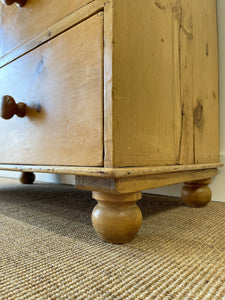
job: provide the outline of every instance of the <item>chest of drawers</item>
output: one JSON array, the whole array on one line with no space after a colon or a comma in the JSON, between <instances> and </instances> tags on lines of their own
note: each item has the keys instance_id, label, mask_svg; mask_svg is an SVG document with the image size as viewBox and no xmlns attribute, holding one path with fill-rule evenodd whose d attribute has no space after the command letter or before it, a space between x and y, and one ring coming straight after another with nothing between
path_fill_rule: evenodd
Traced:
<instances>
[{"instance_id":1,"label":"chest of drawers","mask_svg":"<svg viewBox=\"0 0 225 300\"><path fill-rule=\"evenodd\" d=\"M0 35L0 94L2 98L0 128L1 136L0 169L24 172L22 182L33 182L32 172L44 172L76 175L76 188L93 191L93 196L98 202L92 214L93 225L100 236L109 242L122 243L131 240L139 230L142 220L141 212L136 203L141 197L141 190L185 182L181 195L188 205L205 206L212 197L208 185L220 166L219 159L218 96L218 64L216 0L158 0L154 1L138 0L69 0L65 1L29 0L6 0L1 4Z\"/></svg>"}]
</instances>

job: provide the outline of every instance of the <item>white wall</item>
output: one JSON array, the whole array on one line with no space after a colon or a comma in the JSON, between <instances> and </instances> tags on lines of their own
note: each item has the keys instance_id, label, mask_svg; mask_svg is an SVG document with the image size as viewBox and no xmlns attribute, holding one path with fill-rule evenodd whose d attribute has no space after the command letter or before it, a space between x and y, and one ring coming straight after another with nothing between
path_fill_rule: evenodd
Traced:
<instances>
[{"instance_id":1,"label":"white wall","mask_svg":"<svg viewBox=\"0 0 225 300\"><path fill-rule=\"evenodd\" d=\"M217 0L218 18L219 45L219 68L220 91L220 153L221 157L220 161L225 164L225 0ZM216 176L211 185L212 193L213 191L213 200L225 202L225 168L221 168L218 175ZM75 183L75 177L67 175L41 174L36 174L36 180L39 181L60 183L73 184ZM174 196L180 196L180 192L182 187L182 184L175 185L156 189L149 190L150 193L162 194ZM17 178L20 174L12 172L4 172L0 172L0 176L6 177Z\"/></svg>"}]
</instances>

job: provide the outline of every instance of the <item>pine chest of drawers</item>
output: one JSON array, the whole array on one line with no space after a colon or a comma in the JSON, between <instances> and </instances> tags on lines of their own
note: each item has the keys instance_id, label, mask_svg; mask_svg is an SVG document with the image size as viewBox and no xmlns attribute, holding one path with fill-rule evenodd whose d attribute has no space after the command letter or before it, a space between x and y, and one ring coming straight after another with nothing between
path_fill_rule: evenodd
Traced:
<instances>
[{"instance_id":1,"label":"pine chest of drawers","mask_svg":"<svg viewBox=\"0 0 225 300\"><path fill-rule=\"evenodd\" d=\"M0 78L1 104L0 137L1 141L0 158L0 169L21 171L23 183L33 182L32 172L75 174L77 188L93 191L93 196L98 202L92 214L93 225L100 236L109 242L122 243L131 240L139 230L142 220L141 212L136 203L141 197L142 190L183 182L182 196L187 205L204 206L211 200L211 193L208 185L220 166L219 158L218 97L218 64L216 0L157 0L153 1L139 0L51 0L2 0L0 26Z\"/></svg>"}]
</instances>

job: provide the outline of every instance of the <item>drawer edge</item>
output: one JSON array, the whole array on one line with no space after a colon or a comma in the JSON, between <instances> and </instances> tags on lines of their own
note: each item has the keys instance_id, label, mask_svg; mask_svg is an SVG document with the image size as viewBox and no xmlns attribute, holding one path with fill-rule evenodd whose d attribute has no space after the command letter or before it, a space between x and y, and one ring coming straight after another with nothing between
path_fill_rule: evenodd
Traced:
<instances>
[{"instance_id":1,"label":"drawer edge","mask_svg":"<svg viewBox=\"0 0 225 300\"><path fill-rule=\"evenodd\" d=\"M76 25L84 21L99 12L103 11L104 7L105 0L96 0L92 2L65 17L52 26L47 29L34 37L30 40L26 42L18 47L12 50L4 56L0 58L0 68L3 67L14 60L22 56L52 39L58 35L62 33Z\"/></svg>"}]
</instances>

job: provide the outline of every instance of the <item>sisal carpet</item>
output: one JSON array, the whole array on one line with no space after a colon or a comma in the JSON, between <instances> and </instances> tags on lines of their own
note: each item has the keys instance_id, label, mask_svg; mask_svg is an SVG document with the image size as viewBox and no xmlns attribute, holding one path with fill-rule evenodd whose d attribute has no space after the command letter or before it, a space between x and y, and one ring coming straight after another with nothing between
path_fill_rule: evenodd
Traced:
<instances>
[{"instance_id":1,"label":"sisal carpet","mask_svg":"<svg viewBox=\"0 0 225 300\"><path fill-rule=\"evenodd\" d=\"M92 227L90 216L95 203L91 198L91 193L79 191L70 186L63 186L47 184L35 184L31 186L24 186L7 180L0 187L0 299L14 300L21 299L90 299L117 300L130 299L134 300L143 299L202 299L225 299L225 203L211 203L205 209L198 209L185 207L178 198L148 195L144 194L139 204L142 210L144 219L142 228L134 241L124 245L114 245L103 242L96 235Z\"/></svg>"}]
</instances>

